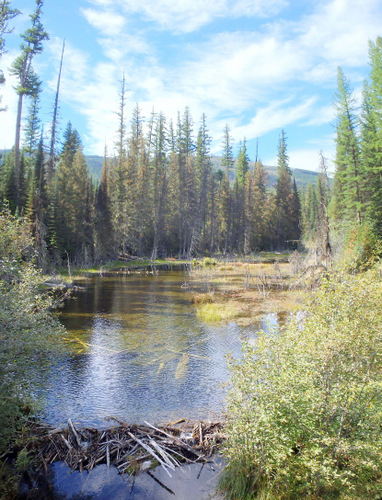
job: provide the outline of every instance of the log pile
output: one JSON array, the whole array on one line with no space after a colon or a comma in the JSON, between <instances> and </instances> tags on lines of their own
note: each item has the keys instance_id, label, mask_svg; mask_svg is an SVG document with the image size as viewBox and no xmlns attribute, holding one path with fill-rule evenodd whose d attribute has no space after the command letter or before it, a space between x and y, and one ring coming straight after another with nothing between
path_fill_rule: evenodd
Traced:
<instances>
[{"instance_id":1,"label":"log pile","mask_svg":"<svg viewBox=\"0 0 382 500\"><path fill-rule=\"evenodd\" d=\"M46 471L47 465L59 461L64 461L71 470L90 471L97 465L103 464L116 466L120 474L127 473L131 475L150 469L156 466L161 466L171 478L171 472L183 463L206 462L217 449L218 445L225 439L222 424L201 422L193 424L182 421L172 424L157 427L147 422L142 425L129 425L116 419L118 425L102 430L90 427L76 428L72 421L68 418L68 428L54 428L50 426L39 424L35 424L31 432L32 436L29 447L29 451L38 450L37 454ZM181 426L177 425L182 422Z\"/></svg>"}]
</instances>

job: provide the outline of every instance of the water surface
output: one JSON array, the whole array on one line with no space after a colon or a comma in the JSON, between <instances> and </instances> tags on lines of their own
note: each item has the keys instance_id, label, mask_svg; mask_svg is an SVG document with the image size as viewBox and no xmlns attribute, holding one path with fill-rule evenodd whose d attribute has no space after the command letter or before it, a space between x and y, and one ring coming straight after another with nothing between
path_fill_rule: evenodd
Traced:
<instances>
[{"instance_id":1,"label":"water surface","mask_svg":"<svg viewBox=\"0 0 382 500\"><path fill-rule=\"evenodd\" d=\"M130 423L148 421L155 423L171 422L181 418L218 420L223 412L226 389L224 385L229 375L226 363L226 355L240 356L242 339L255 337L257 329L277 326L279 318L276 314L268 315L262 322L249 328L242 328L233 323L216 326L204 324L197 317L188 288L184 286L188 276L182 270L160 269L159 274L142 271L128 275L124 272L93 277L78 284L84 289L74 293L60 313L60 319L69 331L66 354L52 361L51 372L43 394L45 402L44 418L52 424L66 424L68 417L79 425L89 424L101 427L115 424L105 419L112 416ZM170 480L159 467L150 473L139 475L134 479L118 474L117 469L99 466L89 473L71 472L63 463L55 463L50 469L53 498L84 500L134 499L161 500L172 498L187 500L217 499L221 497L215 492L221 463L216 464L188 465L176 470Z\"/></svg>"},{"instance_id":2,"label":"water surface","mask_svg":"<svg viewBox=\"0 0 382 500\"><path fill-rule=\"evenodd\" d=\"M69 331L68 354L59 360L50 381L46 399L45 418L52 423L66 422L69 417L81 424L105 425L105 417L113 416L131 423L146 420L159 423L171 421L185 417L191 419L218 419L224 407L225 389L222 384L228 379L226 360L227 352L240 357L242 339L254 335L258 327L242 328L233 323L216 326L203 323L198 319L187 288L183 286L187 278L182 270L162 270L157 274L143 271L129 275L118 273L94 277L78 284L84 287L83 291L76 292L60 313L60 319Z\"/></svg>"}]
</instances>

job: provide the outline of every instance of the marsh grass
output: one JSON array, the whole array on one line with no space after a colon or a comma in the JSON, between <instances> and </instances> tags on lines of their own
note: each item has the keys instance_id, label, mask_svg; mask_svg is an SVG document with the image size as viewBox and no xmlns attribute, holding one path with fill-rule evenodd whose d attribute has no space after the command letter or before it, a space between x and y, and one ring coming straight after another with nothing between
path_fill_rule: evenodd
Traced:
<instances>
[{"instance_id":1,"label":"marsh grass","mask_svg":"<svg viewBox=\"0 0 382 500\"><path fill-rule=\"evenodd\" d=\"M265 314L272 312L294 311L299 308L302 300L300 291L291 288L295 279L291 265L287 262L235 262L213 267L197 266L190 273L190 287L193 292L193 302L197 308L197 316L204 321L214 323L234 321L243 326L256 322Z\"/></svg>"}]
</instances>

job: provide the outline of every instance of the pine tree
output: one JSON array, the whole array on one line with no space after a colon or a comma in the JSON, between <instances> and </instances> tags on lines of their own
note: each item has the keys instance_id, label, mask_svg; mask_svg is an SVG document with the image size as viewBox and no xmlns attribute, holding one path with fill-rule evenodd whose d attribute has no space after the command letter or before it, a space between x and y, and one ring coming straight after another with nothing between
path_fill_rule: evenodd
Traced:
<instances>
[{"instance_id":1,"label":"pine tree","mask_svg":"<svg viewBox=\"0 0 382 500\"><path fill-rule=\"evenodd\" d=\"M295 185L292 180L292 175L289 166L289 159L287 155L287 149L285 132L282 130L280 135L278 147L278 164L277 171L278 175L276 189L276 207L277 211L276 220L276 238L278 248L282 249L287 247L288 241L293 240L297 240L299 236L299 230L298 226L299 220L299 204L297 190Z\"/></svg>"},{"instance_id":2,"label":"pine tree","mask_svg":"<svg viewBox=\"0 0 382 500\"><path fill-rule=\"evenodd\" d=\"M335 98L335 107L337 114L336 159L335 185L334 183L332 213L334 218L342 220L362 222L363 206L362 186L363 178L362 165L360 159L360 151L359 140L357 134L357 117L355 113L355 101L350 88L350 83L345 77L340 67L337 74L338 88Z\"/></svg>"},{"instance_id":3,"label":"pine tree","mask_svg":"<svg viewBox=\"0 0 382 500\"><path fill-rule=\"evenodd\" d=\"M63 62L65 47L65 41L64 39L62 48L61 55L56 91L52 117L51 132L50 145L49 152L49 156L47 164L47 181L49 186L52 181L54 174L55 170L56 154L56 134L58 118L58 107L60 87L61 81L61 77Z\"/></svg>"},{"instance_id":4,"label":"pine tree","mask_svg":"<svg viewBox=\"0 0 382 500\"><path fill-rule=\"evenodd\" d=\"M177 138L177 171L179 191L177 196L178 200L178 225L179 247L179 255L185 257L189 257L192 251L194 242L194 218L197 196L194 188L196 175L195 166L195 159L193 155L195 148L193 140L193 123L189 108L186 107L182 121L178 115Z\"/></svg>"},{"instance_id":5,"label":"pine tree","mask_svg":"<svg viewBox=\"0 0 382 500\"><path fill-rule=\"evenodd\" d=\"M44 159L43 139L41 135L29 182L26 206L26 214L30 221L31 225L31 232L36 252L37 262L38 267L45 271L48 267L48 257L46 240L48 231L47 228L47 216L48 198L46 188L46 180Z\"/></svg>"},{"instance_id":6,"label":"pine tree","mask_svg":"<svg viewBox=\"0 0 382 500\"><path fill-rule=\"evenodd\" d=\"M127 152L126 123L126 96L127 92L124 74L121 83L119 109L117 113L119 120L119 125L116 145L117 151L117 156L111 166L110 173L110 193L114 232L118 248L124 255L127 251L130 225L129 214L131 211L129 205L131 201L128 197L128 191Z\"/></svg>"},{"instance_id":7,"label":"pine tree","mask_svg":"<svg viewBox=\"0 0 382 500\"><path fill-rule=\"evenodd\" d=\"M330 185L327 170L326 161L321 151L320 156L319 174L317 184L317 189L318 207L317 211L316 234L317 243L316 246L318 255L321 261L325 262L327 268L331 257L332 251L330 243L330 229L328 212L328 208L330 201L331 192L330 191Z\"/></svg>"},{"instance_id":8,"label":"pine tree","mask_svg":"<svg viewBox=\"0 0 382 500\"><path fill-rule=\"evenodd\" d=\"M40 95L41 89L40 84L37 89L35 94L31 97L31 101L28 110L28 116L26 125L24 129L24 145L23 149L27 156L30 157L35 153L40 140L39 136L41 131L41 121L39 117L40 103Z\"/></svg>"},{"instance_id":9,"label":"pine tree","mask_svg":"<svg viewBox=\"0 0 382 500\"><path fill-rule=\"evenodd\" d=\"M136 253L141 256L148 252L148 248L149 234L151 229L150 224L150 219L152 203L151 176L149 161L149 157L143 131L143 126L144 120L141 114L141 110L137 104L134 109L131 124L128 159L130 175L134 175L134 192L130 195L133 200L133 204L132 208L134 211L131 217L133 221L131 230L134 234L131 238L134 242L134 248Z\"/></svg>"},{"instance_id":10,"label":"pine tree","mask_svg":"<svg viewBox=\"0 0 382 500\"><path fill-rule=\"evenodd\" d=\"M361 150L362 164L364 168L363 178L364 182L365 209L368 217L373 223L379 235L382 235L382 38L378 37L375 43L369 41L369 56L371 68L370 77L370 82L365 84L363 92L363 103L361 115Z\"/></svg>"},{"instance_id":11,"label":"pine tree","mask_svg":"<svg viewBox=\"0 0 382 500\"><path fill-rule=\"evenodd\" d=\"M98 261L106 261L115 257L116 255L110 202L109 191L109 183L108 179L109 175L109 171L106 146L103 163L100 183L96 191L95 198L95 259Z\"/></svg>"},{"instance_id":12,"label":"pine tree","mask_svg":"<svg viewBox=\"0 0 382 500\"><path fill-rule=\"evenodd\" d=\"M152 213L153 233L153 241L151 258L154 260L157 258L160 245L164 236L165 215L166 205L168 180L167 176L166 137L166 128L164 114L160 113L156 122L155 139L155 146L154 155L152 160L153 180L153 209Z\"/></svg>"},{"instance_id":13,"label":"pine tree","mask_svg":"<svg viewBox=\"0 0 382 500\"><path fill-rule=\"evenodd\" d=\"M236 193L234 216L234 220L236 247L240 253L249 253L250 249L249 244L249 234L250 230L248 220L248 214L249 206L252 202L252 181L251 176L248 176L249 166L249 159L246 146L246 139L244 139L243 143L240 147L236 163L235 193Z\"/></svg>"},{"instance_id":14,"label":"pine tree","mask_svg":"<svg viewBox=\"0 0 382 500\"><path fill-rule=\"evenodd\" d=\"M12 65L11 72L17 79L16 91L18 95L18 101L16 123L15 146L15 174L17 195L19 198L20 180L20 149L21 127L23 100L25 96L34 96L40 87L40 82L32 66L32 61L34 56L42 52L43 48L42 42L50 38L44 29L40 19L43 5L43 0L36 0L36 8L34 12L31 16L31 27L26 30L21 36L24 41L21 46L21 53L15 60Z\"/></svg>"},{"instance_id":15,"label":"pine tree","mask_svg":"<svg viewBox=\"0 0 382 500\"><path fill-rule=\"evenodd\" d=\"M85 258L91 255L89 239L89 204L91 201L91 190L85 157L82 152L81 141L76 130L69 124L66 130L65 135L66 139L62 151L56 174L56 232L62 255L69 254L79 262L83 262Z\"/></svg>"},{"instance_id":16,"label":"pine tree","mask_svg":"<svg viewBox=\"0 0 382 500\"><path fill-rule=\"evenodd\" d=\"M220 247L224 253L232 250L233 243L232 238L232 197L230 185L230 172L234 166L234 162L232 142L228 125L226 125L223 134L223 152L221 162L224 174L219 189L218 201L219 221L219 231Z\"/></svg>"},{"instance_id":17,"label":"pine tree","mask_svg":"<svg viewBox=\"0 0 382 500\"><path fill-rule=\"evenodd\" d=\"M207 235L206 231L208 212L209 194L210 190L211 174L212 166L211 168L210 150L211 138L209 137L206 122L206 116L204 113L201 118L201 124L199 130L197 139L195 165L196 169L196 190L198 198L197 204L197 208L195 216L195 231L196 235L195 239L199 241L198 249L203 254L204 254L207 242Z\"/></svg>"},{"instance_id":18,"label":"pine tree","mask_svg":"<svg viewBox=\"0 0 382 500\"><path fill-rule=\"evenodd\" d=\"M305 242L309 243L308 242L314 239L315 241L316 234L316 230L318 214L318 204L316 187L313 183L309 183L304 194L302 205L302 229L304 237Z\"/></svg>"},{"instance_id":19,"label":"pine tree","mask_svg":"<svg viewBox=\"0 0 382 500\"><path fill-rule=\"evenodd\" d=\"M250 225L250 246L253 251L265 250L267 247L266 239L270 236L271 232L267 224L266 212L267 206L267 198L268 176L262 163L259 159L255 164L253 175L252 190L252 198L253 200L251 208L248 214Z\"/></svg>"}]
</instances>

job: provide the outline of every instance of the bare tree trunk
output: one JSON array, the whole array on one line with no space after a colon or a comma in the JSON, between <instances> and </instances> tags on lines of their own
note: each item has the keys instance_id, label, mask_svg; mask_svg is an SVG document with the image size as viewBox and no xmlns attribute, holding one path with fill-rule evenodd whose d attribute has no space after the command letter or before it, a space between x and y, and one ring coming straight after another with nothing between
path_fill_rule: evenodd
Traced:
<instances>
[{"instance_id":1,"label":"bare tree trunk","mask_svg":"<svg viewBox=\"0 0 382 500\"><path fill-rule=\"evenodd\" d=\"M63 42L59 71L57 85L55 100L53 114L51 134L49 160L47 164L47 181L49 186L51 182L53 177L54 172L55 154L55 143L57 122L58 108L58 104L60 87L62 70L64 53L65 47L65 39Z\"/></svg>"}]
</instances>

